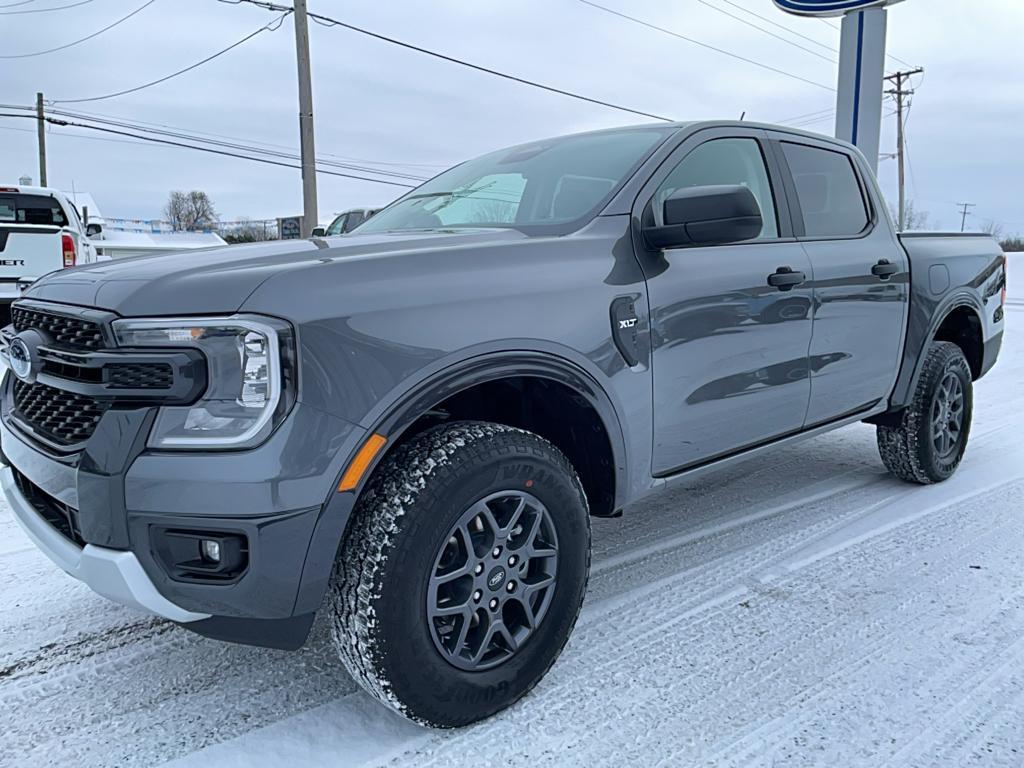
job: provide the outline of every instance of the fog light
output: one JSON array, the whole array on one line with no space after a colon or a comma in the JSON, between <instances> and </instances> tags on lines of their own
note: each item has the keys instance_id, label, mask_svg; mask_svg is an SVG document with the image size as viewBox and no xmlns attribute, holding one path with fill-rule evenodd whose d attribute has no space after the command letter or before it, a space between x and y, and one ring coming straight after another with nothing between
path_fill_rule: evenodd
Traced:
<instances>
[{"instance_id":1,"label":"fog light","mask_svg":"<svg viewBox=\"0 0 1024 768\"><path fill-rule=\"evenodd\" d=\"M218 540L203 539L201 542L201 555L204 560L211 563L220 563L221 559L221 546Z\"/></svg>"}]
</instances>

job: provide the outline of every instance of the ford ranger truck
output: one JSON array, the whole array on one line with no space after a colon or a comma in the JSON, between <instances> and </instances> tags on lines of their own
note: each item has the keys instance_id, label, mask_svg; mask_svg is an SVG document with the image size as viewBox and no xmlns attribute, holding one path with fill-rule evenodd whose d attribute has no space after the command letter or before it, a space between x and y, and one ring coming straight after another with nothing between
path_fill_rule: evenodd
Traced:
<instances>
[{"instance_id":1,"label":"ford ranger truck","mask_svg":"<svg viewBox=\"0 0 1024 768\"><path fill-rule=\"evenodd\" d=\"M741 122L702 122L621 128L533 142L467 161L413 190L344 237L264 243L90 265L51 273L27 289L2 337L9 364L0 399L2 486L12 510L35 543L64 570L115 601L145 609L210 638L282 648L302 646L317 612L324 614L345 667L367 691L416 722L457 727L496 713L527 693L555 662L579 615L590 567L590 516L613 517L645 497L736 462L858 421L875 425L882 462L898 479L919 484L942 482L964 461L971 424L974 385L996 362L1004 327L1005 256L989 236L896 233L870 168L854 146L792 129Z\"/></svg>"}]
</instances>

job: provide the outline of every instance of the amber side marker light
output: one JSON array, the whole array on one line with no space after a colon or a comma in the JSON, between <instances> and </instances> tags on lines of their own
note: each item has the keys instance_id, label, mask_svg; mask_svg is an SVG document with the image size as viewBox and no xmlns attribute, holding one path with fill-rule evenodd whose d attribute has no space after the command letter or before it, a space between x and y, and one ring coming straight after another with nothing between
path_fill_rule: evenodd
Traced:
<instances>
[{"instance_id":1,"label":"amber side marker light","mask_svg":"<svg viewBox=\"0 0 1024 768\"><path fill-rule=\"evenodd\" d=\"M347 468L337 488L338 492L344 492L352 490L357 486L375 457L387 442L387 438L374 432L365 442Z\"/></svg>"}]
</instances>

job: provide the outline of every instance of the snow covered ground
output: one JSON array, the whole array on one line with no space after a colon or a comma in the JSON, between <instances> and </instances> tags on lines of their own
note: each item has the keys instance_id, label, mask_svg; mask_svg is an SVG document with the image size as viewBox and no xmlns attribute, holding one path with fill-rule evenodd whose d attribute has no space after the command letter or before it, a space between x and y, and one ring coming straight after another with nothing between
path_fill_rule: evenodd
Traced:
<instances>
[{"instance_id":1,"label":"snow covered ground","mask_svg":"<svg viewBox=\"0 0 1024 768\"><path fill-rule=\"evenodd\" d=\"M335 659L321 625L304 651L293 654L216 643L107 602L56 570L24 537L5 506L0 506L0 766L152 766L168 761L177 766L434 765L727 766L1024 766L1024 336L1024 300L1009 307L1007 341L998 367L978 385L971 447L956 477L940 486L912 487L887 477L876 453L873 429L859 424L663 494L619 520L595 520L593 578L581 620L562 658L531 696L493 720L456 732L431 732L403 721L358 690Z\"/></svg>"}]
</instances>

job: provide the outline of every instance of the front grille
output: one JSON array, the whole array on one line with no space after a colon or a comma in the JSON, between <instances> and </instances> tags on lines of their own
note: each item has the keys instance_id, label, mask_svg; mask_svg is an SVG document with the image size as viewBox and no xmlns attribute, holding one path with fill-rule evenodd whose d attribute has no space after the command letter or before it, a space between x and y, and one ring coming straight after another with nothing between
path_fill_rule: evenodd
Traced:
<instances>
[{"instance_id":1,"label":"front grille","mask_svg":"<svg viewBox=\"0 0 1024 768\"><path fill-rule=\"evenodd\" d=\"M107 384L111 389L169 389L173 384L173 371L170 365L162 363L113 363L104 367L108 374Z\"/></svg>"},{"instance_id":2,"label":"front grille","mask_svg":"<svg viewBox=\"0 0 1024 768\"><path fill-rule=\"evenodd\" d=\"M104 348L102 329L98 323L71 316L14 305L11 310L12 320L15 328L18 332L29 329L35 329L49 336L56 344L70 348L91 350Z\"/></svg>"},{"instance_id":3,"label":"front grille","mask_svg":"<svg viewBox=\"0 0 1024 768\"><path fill-rule=\"evenodd\" d=\"M98 400L48 386L37 382L30 384L17 380L14 383L14 406L16 415L44 437L62 445L71 445L86 440L91 436L102 416L112 405L108 402Z\"/></svg>"},{"instance_id":4,"label":"front grille","mask_svg":"<svg viewBox=\"0 0 1024 768\"><path fill-rule=\"evenodd\" d=\"M81 534L77 510L61 502L48 494L12 467L14 478L17 485L22 494L32 506L48 523L65 537L79 546L84 547L86 543Z\"/></svg>"}]
</instances>

